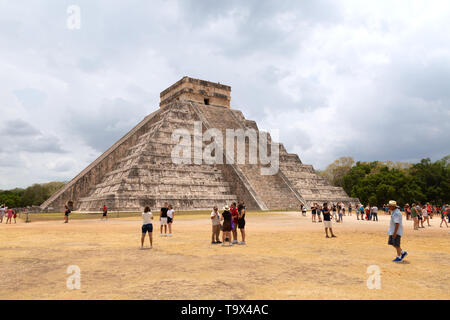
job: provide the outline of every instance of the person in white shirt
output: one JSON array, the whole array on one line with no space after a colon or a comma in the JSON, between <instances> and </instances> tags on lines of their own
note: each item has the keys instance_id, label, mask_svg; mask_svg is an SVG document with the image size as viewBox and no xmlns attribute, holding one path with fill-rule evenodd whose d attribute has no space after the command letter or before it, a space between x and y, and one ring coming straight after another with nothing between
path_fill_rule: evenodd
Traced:
<instances>
[{"instance_id":1,"label":"person in white shirt","mask_svg":"<svg viewBox=\"0 0 450 320\"><path fill-rule=\"evenodd\" d=\"M167 220L169 232L168 235L170 238L172 235L172 225L175 211L174 210L172 205L169 205L168 207L167 216Z\"/></svg>"},{"instance_id":2,"label":"person in white shirt","mask_svg":"<svg viewBox=\"0 0 450 320\"><path fill-rule=\"evenodd\" d=\"M216 205L213 209L212 213L211 211L212 231L212 239L211 244L218 244L223 243L219 240L220 232L220 223L221 217L217 207Z\"/></svg>"},{"instance_id":3,"label":"person in white shirt","mask_svg":"<svg viewBox=\"0 0 450 320\"><path fill-rule=\"evenodd\" d=\"M375 205L374 205L371 210L372 210L372 220L375 221L375 219L378 223L378 217L377 213L378 211L378 207Z\"/></svg>"},{"instance_id":4,"label":"person in white shirt","mask_svg":"<svg viewBox=\"0 0 450 320\"><path fill-rule=\"evenodd\" d=\"M144 247L144 242L146 233L148 232L149 236L150 245L150 249L152 249L152 237L153 227L152 220L153 218L151 210L149 206L146 206L143 213L142 214L143 221L142 230L141 245L141 249L145 248Z\"/></svg>"},{"instance_id":5,"label":"person in white shirt","mask_svg":"<svg viewBox=\"0 0 450 320\"><path fill-rule=\"evenodd\" d=\"M393 246L396 250L398 256L392 262L401 262L405 258L408 252L401 249L401 238L403 234L402 218L402 214L397 206L397 202L393 200L389 202L389 209L392 213L391 214L390 226L388 232L389 237L388 244Z\"/></svg>"},{"instance_id":6,"label":"person in white shirt","mask_svg":"<svg viewBox=\"0 0 450 320\"><path fill-rule=\"evenodd\" d=\"M0 223L2 223L4 215L5 215L6 209L5 205L3 204L0 208Z\"/></svg>"}]
</instances>

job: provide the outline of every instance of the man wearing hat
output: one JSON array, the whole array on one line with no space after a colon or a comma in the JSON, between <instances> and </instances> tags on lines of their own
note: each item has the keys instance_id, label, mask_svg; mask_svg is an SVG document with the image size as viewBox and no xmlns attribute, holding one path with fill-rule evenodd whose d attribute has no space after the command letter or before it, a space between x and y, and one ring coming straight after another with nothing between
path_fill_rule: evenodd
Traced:
<instances>
[{"instance_id":1,"label":"man wearing hat","mask_svg":"<svg viewBox=\"0 0 450 320\"><path fill-rule=\"evenodd\" d=\"M396 201L391 200L393 201L389 201L389 209L392 213L391 214L390 226L388 232L389 237L388 244L393 246L396 250L398 256L392 262L401 262L405 258L408 253L401 249L401 239L403 232L402 220L402 216L401 212L398 207Z\"/></svg>"}]
</instances>

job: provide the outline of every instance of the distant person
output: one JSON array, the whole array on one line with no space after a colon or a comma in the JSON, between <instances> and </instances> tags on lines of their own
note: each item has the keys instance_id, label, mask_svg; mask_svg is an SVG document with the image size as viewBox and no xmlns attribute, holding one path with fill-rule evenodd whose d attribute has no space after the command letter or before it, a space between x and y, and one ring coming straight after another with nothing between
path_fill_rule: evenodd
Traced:
<instances>
[{"instance_id":1,"label":"distant person","mask_svg":"<svg viewBox=\"0 0 450 320\"><path fill-rule=\"evenodd\" d=\"M375 204L372 208L372 219L373 221L377 221L378 223L378 208Z\"/></svg>"},{"instance_id":2,"label":"distant person","mask_svg":"<svg viewBox=\"0 0 450 320\"><path fill-rule=\"evenodd\" d=\"M7 211L7 217L6 224L8 224L8 221L10 225L11 223L11 222L14 212L12 208L9 208Z\"/></svg>"},{"instance_id":3,"label":"distant person","mask_svg":"<svg viewBox=\"0 0 450 320\"><path fill-rule=\"evenodd\" d=\"M351 216L352 216L352 205L353 204L349 203L348 210L348 215Z\"/></svg>"},{"instance_id":4,"label":"distant person","mask_svg":"<svg viewBox=\"0 0 450 320\"><path fill-rule=\"evenodd\" d=\"M214 206L212 213L211 211L212 231L212 239L211 243L214 244L218 244L223 243L219 240L220 234L220 223L221 219L220 214L218 210L217 206Z\"/></svg>"},{"instance_id":5,"label":"distant person","mask_svg":"<svg viewBox=\"0 0 450 320\"><path fill-rule=\"evenodd\" d=\"M419 226L418 214L416 205L414 202L411 206L410 210L411 212L411 217L413 221L413 228L414 230L418 230Z\"/></svg>"},{"instance_id":6,"label":"distant person","mask_svg":"<svg viewBox=\"0 0 450 320\"><path fill-rule=\"evenodd\" d=\"M430 224L430 220L429 215L430 213L427 205L424 205L422 209L423 222L422 223L426 221L427 222L427 226L429 227L431 226Z\"/></svg>"},{"instance_id":7,"label":"distant person","mask_svg":"<svg viewBox=\"0 0 450 320\"><path fill-rule=\"evenodd\" d=\"M237 234L238 224L238 210L236 205L236 201L231 204L231 209L229 210L232 215L232 224L231 222L233 237L233 244L237 244L238 242Z\"/></svg>"},{"instance_id":8,"label":"distant person","mask_svg":"<svg viewBox=\"0 0 450 320\"><path fill-rule=\"evenodd\" d=\"M337 220L337 208L336 204L333 203L332 205L332 209L333 217L335 220L336 222Z\"/></svg>"},{"instance_id":9,"label":"distant person","mask_svg":"<svg viewBox=\"0 0 450 320\"><path fill-rule=\"evenodd\" d=\"M409 205L410 204L406 204L404 207L404 209L406 216L406 220L410 220L411 214L411 209Z\"/></svg>"},{"instance_id":10,"label":"distant person","mask_svg":"<svg viewBox=\"0 0 450 320\"><path fill-rule=\"evenodd\" d=\"M318 204L316 202L317 210L317 214L319 221L317 222L321 223L322 221L321 215L322 213L322 207Z\"/></svg>"},{"instance_id":11,"label":"distant person","mask_svg":"<svg viewBox=\"0 0 450 320\"><path fill-rule=\"evenodd\" d=\"M229 246L232 246L231 237L232 225L231 227L232 219L232 215L230 211L230 207L226 205L223 209L222 218L221 216L221 221L223 221L223 227L222 238L223 236L222 242L223 240L222 246L223 246L227 245L225 243L227 239L229 243Z\"/></svg>"},{"instance_id":12,"label":"distant person","mask_svg":"<svg viewBox=\"0 0 450 320\"><path fill-rule=\"evenodd\" d=\"M423 224L423 212L421 207L419 203L416 207L417 215L418 213L418 218L419 228L425 228Z\"/></svg>"},{"instance_id":13,"label":"distant person","mask_svg":"<svg viewBox=\"0 0 450 320\"><path fill-rule=\"evenodd\" d=\"M305 204L301 204L301 206L302 216L306 216L307 214L307 209Z\"/></svg>"},{"instance_id":14,"label":"distant person","mask_svg":"<svg viewBox=\"0 0 450 320\"><path fill-rule=\"evenodd\" d=\"M361 220L364 220L364 210L365 212L364 207L362 203L360 206L360 212Z\"/></svg>"},{"instance_id":15,"label":"distant person","mask_svg":"<svg viewBox=\"0 0 450 320\"><path fill-rule=\"evenodd\" d=\"M0 223L4 222L3 221L3 217L5 216L6 208L5 210L5 205L3 205L5 204L1 205L0 210Z\"/></svg>"},{"instance_id":16,"label":"distant person","mask_svg":"<svg viewBox=\"0 0 450 320\"><path fill-rule=\"evenodd\" d=\"M152 225L153 216L151 210L149 206L146 206L143 213L142 212L143 225L142 223L141 249L145 248L144 247L144 242L146 233L148 232L150 245L150 249L154 248L153 247L152 244L153 238L152 240L153 224Z\"/></svg>"},{"instance_id":17,"label":"distant person","mask_svg":"<svg viewBox=\"0 0 450 320\"><path fill-rule=\"evenodd\" d=\"M392 262L401 262L405 258L408 252L401 249L401 238L403 234L402 218L402 214L398 208L396 201L389 201L389 208L391 211L391 215L390 226L388 232L389 237L388 244L393 246L396 250L397 256Z\"/></svg>"},{"instance_id":18,"label":"distant person","mask_svg":"<svg viewBox=\"0 0 450 320\"><path fill-rule=\"evenodd\" d=\"M13 209L13 213L14 223L16 224L17 213L17 209Z\"/></svg>"},{"instance_id":19,"label":"distant person","mask_svg":"<svg viewBox=\"0 0 450 320\"><path fill-rule=\"evenodd\" d=\"M167 237L167 223L168 217L167 213L169 209L168 208L168 204L169 203L165 202L163 207L161 208L160 213L160 234L161 238L163 236ZM163 227L164 229L164 235L163 232Z\"/></svg>"},{"instance_id":20,"label":"distant person","mask_svg":"<svg viewBox=\"0 0 450 320\"><path fill-rule=\"evenodd\" d=\"M449 214L449 208L448 206L444 209L446 210L442 209L441 210L441 220L440 227L442 227L442 225L444 222L446 226L448 229L448 224L446 220L446 216L450 215Z\"/></svg>"},{"instance_id":21,"label":"distant person","mask_svg":"<svg viewBox=\"0 0 450 320\"><path fill-rule=\"evenodd\" d=\"M172 226L175 212L172 205L169 205L168 207L167 216L167 220L169 232L168 235L170 238L172 235Z\"/></svg>"},{"instance_id":22,"label":"distant person","mask_svg":"<svg viewBox=\"0 0 450 320\"><path fill-rule=\"evenodd\" d=\"M343 217L345 213L345 209L344 207L339 205L339 214L338 212L339 217L339 221L337 222L342 223L343 223Z\"/></svg>"},{"instance_id":23,"label":"distant person","mask_svg":"<svg viewBox=\"0 0 450 320\"><path fill-rule=\"evenodd\" d=\"M103 208L103 214L101 220L106 219L107 221L107 217L108 209L106 205L104 205Z\"/></svg>"},{"instance_id":24,"label":"distant person","mask_svg":"<svg viewBox=\"0 0 450 320\"><path fill-rule=\"evenodd\" d=\"M315 202L311 207L312 217L312 222L315 223L316 223L316 220L317 206Z\"/></svg>"},{"instance_id":25,"label":"distant person","mask_svg":"<svg viewBox=\"0 0 450 320\"><path fill-rule=\"evenodd\" d=\"M326 203L323 204L323 208L322 210L324 227L325 227L326 238L330 238L328 234L328 228L330 231L332 239L333 238L337 237L333 234L332 228L331 217L331 213L328 207L328 204Z\"/></svg>"},{"instance_id":26,"label":"distant person","mask_svg":"<svg viewBox=\"0 0 450 320\"><path fill-rule=\"evenodd\" d=\"M64 223L68 223L69 221L69 215L71 212L70 208L66 205L65 206L64 219Z\"/></svg>"},{"instance_id":27,"label":"distant person","mask_svg":"<svg viewBox=\"0 0 450 320\"><path fill-rule=\"evenodd\" d=\"M246 223L245 218L246 212L246 208L244 204L242 202L238 207L238 227L241 233L242 241L238 243L241 245L245 245L246 243L245 225Z\"/></svg>"}]
</instances>

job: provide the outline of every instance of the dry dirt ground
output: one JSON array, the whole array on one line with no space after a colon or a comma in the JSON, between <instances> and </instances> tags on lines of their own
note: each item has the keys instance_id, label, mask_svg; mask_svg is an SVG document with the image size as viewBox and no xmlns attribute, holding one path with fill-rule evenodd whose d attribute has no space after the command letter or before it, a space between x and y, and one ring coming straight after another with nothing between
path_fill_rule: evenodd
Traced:
<instances>
[{"instance_id":1,"label":"dry dirt ground","mask_svg":"<svg viewBox=\"0 0 450 320\"><path fill-rule=\"evenodd\" d=\"M409 253L405 263L396 264L391 261L395 256L393 248L388 246L386 233L390 218L382 215L379 222L356 221L356 216L344 217L344 224L334 224L336 239L325 239L322 223L311 223L310 216L302 217L295 213L254 213L247 217L247 245L228 247L210 245L210 221L208 216L183 216L175 220L173 238L162 238L154 231L154 249L140 250L140 217L115 219L107 221L91 220L74 220L65 225L60 221L49 221L26 224L20 221L15 225L0 224L0 299L267 299L450 299L450 264L449 229L439 228L440 218L432 219L432 227L416 231L412 231L412 222L406 221L403 246ZM68 290L66 285L68 265L77 265L81 270L81 290ZM381 271L381 290L369 290L366 284L368 278L367 267L377 265ZM154 221L156 232L160 223Z\"/></svg>"}]
</instances>

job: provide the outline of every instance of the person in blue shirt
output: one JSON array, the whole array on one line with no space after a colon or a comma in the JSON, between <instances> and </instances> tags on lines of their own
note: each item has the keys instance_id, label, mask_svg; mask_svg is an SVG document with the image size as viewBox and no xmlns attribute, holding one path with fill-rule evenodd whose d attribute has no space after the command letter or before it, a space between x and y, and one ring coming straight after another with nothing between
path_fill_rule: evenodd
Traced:
<instances>
[{"instance_id":1,"label":"person in blue shirt","mask_svg":"<svg viewBox=\"0 0 450 320\"><path fill-rule=\"evenodd\" d=\"M403 234L402 214L397 205L396 201L391 200L393 201L389 201L389 210L391 211L391 215L390 226L388 232L389 237L388 244L393 246L396 250L397 256L392 262L401 262L405 258L408 252L401 249L401 238Z\"/></svg>"}]
</instances>

